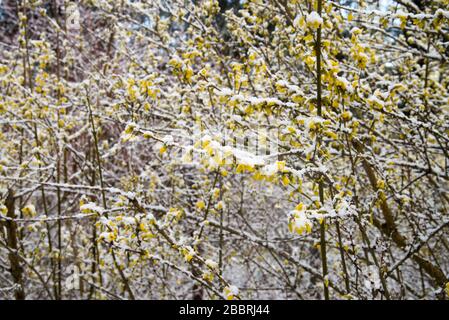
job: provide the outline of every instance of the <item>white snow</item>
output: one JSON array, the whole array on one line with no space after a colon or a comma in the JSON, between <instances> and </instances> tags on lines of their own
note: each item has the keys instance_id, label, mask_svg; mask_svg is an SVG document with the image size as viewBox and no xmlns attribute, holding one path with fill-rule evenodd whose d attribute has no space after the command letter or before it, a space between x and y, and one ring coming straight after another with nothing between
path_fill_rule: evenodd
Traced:
<instances>
[{"instance_id":1,"label":"white snow","mask_svg":"<svg viewBox=\"0 0 449 320\"><path fill-rule=\"evenodd\" d=\"M308 13L306 20L307 24L318 26L322 24L323 23L323 19L321 17L316 11L312 11L309 15Z\"/></svg>"}]
</instances>

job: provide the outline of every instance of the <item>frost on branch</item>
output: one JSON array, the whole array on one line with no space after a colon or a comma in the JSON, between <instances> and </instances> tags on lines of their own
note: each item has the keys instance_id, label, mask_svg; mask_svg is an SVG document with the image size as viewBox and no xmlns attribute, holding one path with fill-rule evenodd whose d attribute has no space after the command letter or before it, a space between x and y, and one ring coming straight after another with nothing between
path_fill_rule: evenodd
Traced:
<instances>
[{"instance_id":1,"label":"frost on branch","mask_svg":"<svg viewBox=\"0 0 449 320\"><path fill-rule=\"evenodd\" d=\"M449 121L448 16L447 1L368 1L230 0L74 1L64 10L50 10L46 1L19 1L18 7L5 0L0 2L0 171L0 299L442 299L448 296Z\"/></svg>"}]
</instances>

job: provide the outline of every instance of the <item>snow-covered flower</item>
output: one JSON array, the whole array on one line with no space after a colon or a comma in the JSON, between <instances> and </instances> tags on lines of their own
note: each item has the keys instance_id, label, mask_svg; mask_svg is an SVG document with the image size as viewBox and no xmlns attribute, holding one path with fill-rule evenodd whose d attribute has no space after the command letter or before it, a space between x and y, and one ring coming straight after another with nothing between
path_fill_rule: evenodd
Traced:
<instances>
[{"instance_id":1,"label":"snow-covered flower","mask_svg":"<svg viewBox=\"0 0 449 320\"><path fill-rule=\"evenodd\" d=\"M196 204L196 207L200 210L201 210L205 209L206 206L204 201L203 200L199 200Z\"/></svg>"},{"instance_id":2,"label":"snow-covered flower","mask_svg":"<svg viewBox=\"0 0 449 320\"><path fill-rule=\"evenodd\" d=\"M318 29L323 22L323 20L319 14L315 11L313 11L307 16L306 21L307 25L311 28L314 29Z\"/></svg>"},{"instance_id":3,"label":"snow-covered flower","mask_svg":"<svg viewBox=\"0 0 449 320\"><path fill-rule=\"evenodd\" d=\"M291 211L289 219L289 228L290 232L294 232L300 234L300 235L304 233L305 232L310 233L312 230L312 225L313 225L311 221L307 216L306 210L305 209L303 203L299 203L296 207L295 210Z\"/></svg>"},{"instance_id":4,"label":"snow-covered flower","mask_svg":"<svg viewBox=\"0 0 449 320\"><path fill-rule=\"evenodd\" d=\"M223 210L225 207L225 203L223 201L219 201L215 206L215 209L219 210Z\"/></svg>"},{"instance_id":5,"label":"snow-covered flower","mask_svg":"<svg viewBox=\"0 0 449 320\"><path fill-rule=\"evenodd\" d=\"M227 300L231 300L235 299L236 295L237 297L239 293L239 289L236 286L232 285L229 286L224 288L223 292Z\"/></svg>"},{"instance_id":6,"label":"snow-covered flower","mask_svg":"<svg viewBox=\"0 0 449 320\"><path fill-rule=\"evenodd\" d=\"M23 206L22 210L21 210L24 215L24 216L28 217L32 217L36 215L36 210L34 205L33 204L29 204L24 207Z\"/></svg>"},{"instance_id":7,"label":"snow-covered flower","mask_svg":"<svg viewBox=\"0 0 449 320\"><path fill-rule=\"evenodd\" d=\"M101 214L105 211L104 208L101 207L92 202L90 202L80 206L80 211L87 214L92 213L96 213Z\"/></svg>"},{"instance_id":8,"label":"snow-covered flower","mask_svg":"<svg viewBox=\"0 0 449 320\"><path fill-rule=\"evenodd\" d=\"M217 263L214 261L210 259L207 259L205 262L205 263L209 268L213 269L217 269L218 267L218 263Z\"/></svg>"},{"instance_id":9,"label":"snow-covered flower","mask_svg":"<svg viewBox=\"0 0 449 320\"><path fill-rule=\"evenodd\" d=\"M110 243L114 241L116 238L116 234L113 232L105 232L101 233L98 239L99 241L103 240Z\"/></svg>"},{"instance_id":10,"label":"snow-covered flower","mask_svg":"<svg viewBox=\"0 0 449 320\"><path fill-rule=\"evenodd\" d=\"M4 204L0 204L0 215L4 215L4 216L6 215L8 210L6 206Z\"/></svg>"},{"instance_id":11,"label":"snow-covered flower","mask_svg":"<svg viewBox=\"0 0 449 320\"><path fill-rule=\"evenodd\" d=\"M134 131L137 127L137 125L135 123L131 122L127 124L124 131L126 134L130 134L134 132Z\"/></svg>"}]
</instances>

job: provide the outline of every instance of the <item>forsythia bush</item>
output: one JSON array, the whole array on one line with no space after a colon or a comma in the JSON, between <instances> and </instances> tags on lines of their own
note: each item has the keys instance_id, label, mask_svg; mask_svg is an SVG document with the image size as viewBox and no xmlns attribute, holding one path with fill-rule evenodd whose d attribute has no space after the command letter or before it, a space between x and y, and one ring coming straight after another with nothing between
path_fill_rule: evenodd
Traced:
<instances>
[{"instance_id":1,"label":"forsythia bush","mask_svg":"<svg viewBox=\"0 0 449 320\"><path fill-rule=\"evenodd\" d=\"M168 0L134 1L92 0L66 1L2 0L0 10L0 298L26 299L445 299L449 293L449 1L227 0Z\"/></svg>"}]
</instances>

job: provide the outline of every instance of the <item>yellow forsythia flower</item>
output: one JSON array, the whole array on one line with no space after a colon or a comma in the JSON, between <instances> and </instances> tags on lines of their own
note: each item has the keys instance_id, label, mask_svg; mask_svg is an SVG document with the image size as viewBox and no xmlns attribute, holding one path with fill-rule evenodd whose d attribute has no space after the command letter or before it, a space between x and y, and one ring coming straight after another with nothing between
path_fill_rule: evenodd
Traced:
<instances>
[{"instance_id":1,"label":"yellow forsythia flower","mask_svg":"<svg viewBox=\"0 0 449 320\"><path fill-rule=\"evenodd\" d=\"M203 200L199 200L196 204L196 206L199 210L203 210L205 207L205 202Z\"/></svg>"},{"instance_id":2,"label":"yellow forsythia flower","mask_svg":"<svg viewBox=\"0 0 449 320\"><path fill-rule=\"evenodd\" d=\"M30 204L28 204L21 210L24 215L24 216L28 217L32 217L36 215L36 211L34 205Z\"/></svg>"},{"instance_id":3,"label":"yellow forsythia flower","mask_svg":"<svg viewBox=\"0 0 449 320\"><path fill-rule=\"evenodd\" d=\"M223 291L223 292L227 300L232 300L237 296L238 296L239 291L237 287L232 285L228 287L225 287Z\"/></svg>"}]
</instances>

